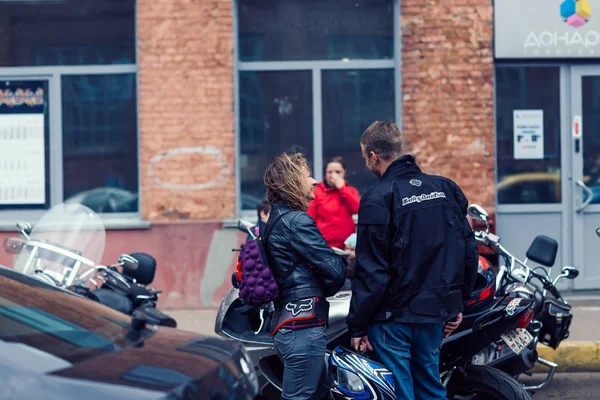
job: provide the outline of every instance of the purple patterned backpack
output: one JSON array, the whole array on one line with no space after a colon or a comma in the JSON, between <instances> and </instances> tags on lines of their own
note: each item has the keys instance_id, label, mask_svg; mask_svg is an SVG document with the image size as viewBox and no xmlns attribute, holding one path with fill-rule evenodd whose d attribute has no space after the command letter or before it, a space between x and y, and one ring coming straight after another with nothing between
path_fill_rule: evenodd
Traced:
<instances>
[{"instance_id":1,"label":"purple patterned backpack","mask_svg":"<svg viewBox=\"0 0 600 400\"><path fill-rule=\"evenodd\" d=\"M258 307L268 304L278 298L279 294L279 288L275 277L268 264L265 245L267 240L268 234L286 212L276 217L271 226L266 226L264 235L255 239L250 239L242 247L238 258L237 271L237 286L239 289L239 296L246 304Z\"/></svg>"}]
</instances>

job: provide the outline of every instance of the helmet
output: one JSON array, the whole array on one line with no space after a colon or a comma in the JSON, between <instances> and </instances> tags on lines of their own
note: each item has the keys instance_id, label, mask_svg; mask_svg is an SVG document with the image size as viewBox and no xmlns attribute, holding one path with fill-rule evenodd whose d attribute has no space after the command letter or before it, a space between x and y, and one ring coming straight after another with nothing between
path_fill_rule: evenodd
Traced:
<instances>
[{"instance_id":1,"label":"helmet","mask_svg":"<svg viewBox=\"0 0 600 400\"><path fill-rule=\"evenodd\" d=\"M495 275L491 265L487 259L480 255L479 258L478 272L475 284L471 297L466 306L465 313L470 313L484 307L492 301L496 293L496 288Z\"/></svg>"},{"instance_id":2,"label":"helmet","mask_svg":"<svg viewBox=\"0 0 600 400\"><path fill-rule=\"evenodd\" d=\"M383 366L344 347L338 346L332 352L329 358L329 371L331 386L330 392L333 399L345 400L354 399L362 399L366 400L375 399L396 399L394 379L392 373Z\"/></svg>"}]
</instances>

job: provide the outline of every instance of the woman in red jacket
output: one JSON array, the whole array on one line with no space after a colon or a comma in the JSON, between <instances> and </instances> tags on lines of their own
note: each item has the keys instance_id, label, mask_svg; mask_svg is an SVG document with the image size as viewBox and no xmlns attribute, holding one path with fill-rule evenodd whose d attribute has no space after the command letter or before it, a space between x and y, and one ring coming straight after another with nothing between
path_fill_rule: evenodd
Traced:
<instances>
[{"instance_id":1,"label":"woman in red jacket","mask_svg":"<svg viewBox=\"0 0 600 400\"><path fill-rule=\"evenodd\" d=\"M358 212L360 196L357 190L344 180L346 169L342 158L338 156L331 159L326 163L325 178L323 182L319 183L314 192L315 198L309 205L307 212L315 221L319 229L327 241L330 247L336 247L344 250L344 242L351 234L355 232L355 225L352 216Z\"/></svg>"}]
</instances>

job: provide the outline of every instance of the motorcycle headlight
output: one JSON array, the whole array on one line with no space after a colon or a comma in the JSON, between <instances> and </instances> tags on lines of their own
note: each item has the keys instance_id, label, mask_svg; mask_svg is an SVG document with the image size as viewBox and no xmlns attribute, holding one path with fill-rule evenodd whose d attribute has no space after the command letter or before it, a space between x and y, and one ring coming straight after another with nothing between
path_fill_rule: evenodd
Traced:
<instances>
[{"instance_id":1,"label":"motorcycle headlight","mask_svg":"<svg viewBox=\"0 0 600 400\"><path fill-rule=\"evenodd\" d=\"M352 392L363 392L365 388L362 381L358 375L345 369L337 368L337 384L343 387Z\"/></svg>"}]
</instances>

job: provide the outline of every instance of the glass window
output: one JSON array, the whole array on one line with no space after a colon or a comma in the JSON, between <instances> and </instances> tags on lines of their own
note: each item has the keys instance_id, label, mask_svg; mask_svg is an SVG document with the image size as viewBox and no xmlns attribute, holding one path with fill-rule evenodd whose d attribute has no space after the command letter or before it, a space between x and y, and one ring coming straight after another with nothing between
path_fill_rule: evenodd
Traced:
<instances>
[{"instance_id":1,"label":"glass window","mask_svg":"<svg viewBox=\"0 0 600 400\"><path fill-rule=\"evenodd\" d=\"M62 77L63 147L63 171L64 197L65 201L74 201L82 203L97 212L138 212L137 113L136 74L116 74L114 75L78 75Z\"/></svg>"},{"instance_id":2,"label":"glass window","mask_svg":"<svg viewBox=\"0 0 600 400\"><path fill-rule=\"evenodd\" d=\"M373 70L335 70L323 71L322 75L323 119L323 142L324 168L328 158L335 156L342 156L347 167L346 178L350 185L355 187L362 193L377 181L375 177L366 167L360 151L360 138L365 129L375 120L395 120L395 100L394 69L375 69Z\"/></svg>"},{"instance_id":3,"label":"glass window","mask_svg":"<svg viewBox=\"0 0 600 400\"><path fill-rule=\"evenodd\" d=\"M584 76L582 80L583 136L582 134L583 168L584 182L593 192L591 204L600 204L600 77L596 76Z\"/></svg>"},{"instance_id":4,"label":"glass window","mask_svg":"<svg viewBox=\"0 0 600 400\"><path fill-rule=\"evenodd\" d=\"M349 59L392 59L394 54L393 21L393 0L322 0L318 1L296 0L238 0L239 26L238 24L240 61L332 60Z\"/></svg>"},{"instance_id":5,"label":"glass window","mask_svg":"<svg viewBox=\"0 0 600 400\"><path fill-rule=\"evenodd\" d=\"M78 0L64 1L0 1L0 66L65 65L112 64L135 64L135 0L104 0L100 1Z\"/></svg>"},{"instance_id":6,"label":"glass window","mask_svg":"<svg viewBox=\"0 0 600 400\"><path fill-rule=\"evenodd\" d=\"M33 209L46 209L50 207L49 126L48 80L33 80L31 81L0 81L0 210Z\"/></svg>"},{"instance_id":7,"label":"glass window","mask_svg":"<svg viewBox=\"0 0 600 400\"><path fill-rule=\"evenodd\" d=\"M257 202L264 198L265 192L263 180L264 172L268 164L277 154L295 148L304 152L311 162L313 144L312 85L312 75L310 71L289 71L284 72L241 72L239 82L240 114L240 156L242 204L245 208L253 208Z\"/></svg>"},{"instance_id":8,"label":"glass window","mask_svg":"<svg viewBox=\"0 0 600 400\"><path fill-rule=\"evenodd\" d=\"M496 107L498 204L507 204L557 203L561 202L561 188L560 105L559 67L510 67L496 66ZM514 159L514 137L513 110L543 110L543 159Z\"/></svg>"}]
</instances>

